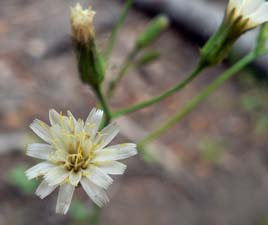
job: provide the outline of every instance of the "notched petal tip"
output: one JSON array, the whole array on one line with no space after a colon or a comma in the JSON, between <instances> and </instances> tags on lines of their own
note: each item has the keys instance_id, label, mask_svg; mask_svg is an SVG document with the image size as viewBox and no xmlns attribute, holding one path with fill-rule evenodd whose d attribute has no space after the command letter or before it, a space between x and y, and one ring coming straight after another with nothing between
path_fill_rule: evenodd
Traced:
<instances>
[{"instance_id":1,"label":"notched petal tip","mask_svg":"<svg viewBox=\"0 0 268 225\"><path fill-rule=\"evenodd\" d=\"M55 184L55 186L51 186L44 180L43 180L38 187L35 192L36 195L42 199L43 199L53 192L57 187Z\"/></svg>"},{"instance_id":2,"label":"notched petal tip","mask_svg":"<svg viewBox=\"0 0 268 225\"><path fill-rule=\"evenodd\" d=\"M98 164L98 168L104 172L104 173L112 175L120 175L124 174L125 171L127 167L126 165L120 162L116 161L106 161Z\"/></svg>"},{"instance_id":3,"label":"notched petal tip","mask_svg":"<svg viewBox=\"0 0 268 225\"><path fill-rule=\"evenodd\" d=\"M49 171L52 167L53 169L53 164L52 164L48 162L42 162L38 164L37 164L34 166L25 171L25 173L26 177L30 180L39 176L46 174L48 170Z\"/></svg>"},{"instance_id":4,"label":"notched petal tip","mask_svg":"<svg viewBox=\"0 0 268 225\"><path fill-rule=\"evenodd\" d=\"M52 142L51 141L51 137L49 129L49 126L44 122L38 119L36 119L30 124L29 128L30 126L30 128L35 134L48 143Z\"/></svg>"},{"instance_id":5,"label":"notched petal tip","mask_svg":"<svg viewBox=\"0 0 268 225\"><path fill-rule=\"evenodd\" d=\"M60 118L59 120L60 114L54 109L50 109L49 112L49 116L50 124L52 125L56 124L60 124Z\"/></svg>"},{"instance_id":6,"label":"notched petal tip","mask_svg":"<svg viewBox=\"0 0 268 225\"><path fill-rule=\"evenodd\" d=\"M96 142L98 145L98 149L100 149L104 147L110 143L117 135L120 131L120 128L116 122L113 122L107 126L100 131L97 136Z\"/></svg>"},{"instance_id":7,"label":"notched petal tip","mask_svg":"<svg viewBox=\"0 0 268 225\"><path fill-rule=\"evenodd\" d=\"M127 144L122 144L106 147L108 148L101 149L97 151L95 156L94 161L99 162L111 161L120 160L126 159L135 155L137 155L138 152L137 151L136 144L130 143L125 143Z\"/></svg>"},{"instance_id":8,"label":"notched petal tip","mask_svg":"<svg viewBox=\"0 0 268 225\"><path fill-rule=\"evenodd\" d=\"M64 184L60 186L59 191L56 208L56 213L65 215L68 212L72 199L75 188L73 185L69 184Z\"/></svg>"},{"instance_id":9,"label":"notched petal tip","mask_svg":"<svg viewBox=\"0 0 268 225\"><path fill-rule=\"evenodd\" d=\"M51 153L53 153L55 150L51 145L39 143L32 143L34 144L30 144L27 146L26 155L27 155L31 157L46 160L48 160Z\"/></svg>"},{"instance_id":10,"label":"notched petal tip","mask_svg":"<svg viewBox=\"0 0 268 225\"><path fill-rule=\"evenodd\" d=\"M88 195L93 201L94 203L100 207L102 207L109 202L109 199L104 189L103 189L99 187L93 183L87 178L82 178L81 183L82 186L85 191Z\"/></svg>"},{"instance_id":11,"label":"notched petal tip","mask_svg":"<svg viewBox=\"0 0 268 225\"><path fill-rule=\"evenodd\" d=\"M97 167L93 166L91 166L86 172L86 177L90 180L95 184L100 187L106 190L107 190L109 186L113 183L113 179L108 175L102 171L102 170Z\"/></svg>"}]
</instances>

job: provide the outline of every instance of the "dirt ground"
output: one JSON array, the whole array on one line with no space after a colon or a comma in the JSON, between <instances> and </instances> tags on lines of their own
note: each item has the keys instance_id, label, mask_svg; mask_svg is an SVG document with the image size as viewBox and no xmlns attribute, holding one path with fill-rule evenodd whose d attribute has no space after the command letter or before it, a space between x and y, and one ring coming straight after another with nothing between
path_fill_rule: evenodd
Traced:
<instances>
[{"instance_id":1,"label":"dirt ground","mask_svg":"<svg viewBox=\"0 0 268 225\"><path fill-rule=\"evenodd\" d=\"M164 175L159 168L152 168L137 157L128 161L129 166L126 174L113 184L109 194L111 201L103 210L101 224L156 225L263 225L268 224L268 139L268 112L266 84L253 78L254 71L248 69L234 79L228 82L192 113L181 123L169 131L160 141L180 159L177 180ZM75 1L55 1L13 0L0 2L0 136L17 132L29 132L28 125L36 117L47 121L48 109L53 108L63 112L69 109L76 115L84 119L97 101L89 88L81 84L76 71L74 54L71 47L68 11ZM161 52L161 59L148 67L133 71L124 79L111 104L115 110L154 96L180 80L196 65L200 46L190 42L188 37L178 29L170 28L151 48ZM46 225L79 224L70 215L66 217L55 215L54 210L56 199L56 193L44 200L40 200L33 195L25 194L17 187L13 185L8 176L10 170L21 165L31 166L35 162L24 155L23 151L11 151L0 156L0 225ZM148 132L172 115L229 65L224 65L206 71L182 92L170 97L161 103L127 116L143 129ZM116 72L124 57L132 47L135 39L148 23L150 18L133 9L128 17L115 49L107 76L111 77ZM104 47L112 24L121 7L116 1L100 0L92 2L97 12L96 23L100 47ZM74 196L88 208L92 205L82 190Z\"/></svg>"}]
</instances>

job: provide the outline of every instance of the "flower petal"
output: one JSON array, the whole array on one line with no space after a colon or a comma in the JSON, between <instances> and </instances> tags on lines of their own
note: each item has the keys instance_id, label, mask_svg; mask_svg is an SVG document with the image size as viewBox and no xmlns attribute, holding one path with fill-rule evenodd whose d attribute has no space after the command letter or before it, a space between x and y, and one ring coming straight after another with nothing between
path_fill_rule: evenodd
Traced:
<instances>
[{"instance_id":1,"label":"flower petal","mask_svg":"<svg viewBox=\"0 0 268 225\"><path fill-rule=\"evenodd\" d=\"M62 129L57 123L50 128L51 136L53 138L53 142L52 145L58 150L56 151L61 151L63 154L63 156L65 152L66 154L66 149L68 149L70 145L73 141L73 137L69 136Z\"/></svg>"},{"instance_id":2,"label":"flower petal","mask_svg":"<svg viewBox=\"0 0 268 225\"><path fill-rule=\"evenodd\" d=\"M92 150L92 146L93 144L91 140L89 139L84 139L82 143L81 142L81 147L83 151L83 154L86 155L90 154L90 153Z\"/></svg>"},{"instance_id":3,"label":"flower petal","mask_svg":"<svg viewBox=\"0 0 268 225\"><path fill-rule=\"evenodd\" d=\"M44 177L44 178L49 184L50 185L58 185L62 183L69 175L69 171L68 171L62 166L58 166L56 167L51 169L47 171L47 172Z\"/></svg>"},{"instance_id":4,"label":"flower petal","mask_svg":"<svg viewBox=\"0 0 268 225\"><path fill-rule=\"evenodd\" d=\"M114 138L119 132L119 128L117 124L115 123L111 123L103 129L102 130L97 136L95 142L98 146L97 149L100 149L104 147L111 142Z\"/></svg>"},{"instance_id":5,"label":"flower petal","mask_svg":"<svg viewBox=\"0 0 268 225\"><path fill-rule=\"evenodd\" d=\"M47 124L40 120L36 119L35 119L31 125L30 124L30 128L34 131L33 132L36 134L45 141L49 143L51 143L51 138L50 134L49 127Z\"/></svg>"},{"instance_id":6,"label":"flower petal","mask_svg":"<svg viewBox=\"0 0 268 225\"><path fill-rule=\"evenodd\" d=\"M70 119L70 118L66 116L61 116L60 114L60 120L62 120L61 123L61 127L62 125L67 133L72 133L74 131L74 127L72 123L72 119Z\"/></svg>"},{"instance_id":7,"label":"flower petal","mask_svg":"<svg viewBox=\"0 0 268 225\"><path fill-rule=\"evenodd\" d=\"M64 149L69 146L70 140L70 138L66 138L66 134L58 124L54 124L50 129L51 136L53 140L53 143L57 149L60 148L60 149Z\"/></svg>"},{"instance_id":8,"label":"flower petal","mask_svg":"<svg viewBox=\"0 0 268 225\"><path fill-rule=\"evenodd\" d=\"M25 172L26 175L28 179L32 179L42 175L46 174L48 170L53 169L51 168L55 167L54 165L48 162L42 162L34 166L26 171Z\"/></svg>"},{"instance_id":9,"label":"flower petal","mask_svg":"<svg viewBox=\"0 0 268 225\"><path fill-rule=\"evenodd\" d=\"M237 11L237 13L240 13L241 6L243 5L243 1L245 0L229 0L228 9L229 12L233 10L235 8Z\"/></svg>"},{"instance_id":10,"label":"flower petal","mask_svg":"<svg viewBox=\"0 0 268 225\"><path fill-rule=\"evenodd\" d=\"M92 140L93 139L94 139L99 128L100 124L102 120L103 115L103 111L102 110L98 110L95 108L94 107L88 116L88 117L85 123L85 132L89 133Z\"/></svg>"},{"instance_id":11,"label":"flower petal","mask_svg":"<svg viewBox=\"0 0 268 225\"><path fill-rule=\"evenodd\" d=\"M41 198L42 199L46 197L50 194L56 189L57 185L52 186L48 184L44 179L40 184L36 190L35 194Z\"/></svg>"},{"instance_id":12,"label":"flower petal","mask_svg":"<svg viewBox=\"0 0 268 225\"><path fill-rule=\"evenodd\" d=\"M77 186L79 182L81 179L82 174L81 171L77 172L71 171L69 175L69 180L72 185Z\"/></svg>"},{"instance_id":13,"label":"flower petal","mask_svg":"<svg viewBox=\"0 0 268 225\"><path fill-rule=\"evenodd\" d=\"M122 144L106 147L108 148L98 150L95 152L95 156L93 160L95 162L102 162L107 161L122 160L128 158L137 154L136 144L130 143L124 143L126 144Z\"/></svg>"},{"instance_id":14,"label":"flower petal","mask_svg":"<svg viewBox=\"0 0 268 225\"><path fill-rule=\"evenodd\" d=\"M59 189L59 193L58 195L56 209L56 213L62 214L66 214L70 206L75 187L72 185L68 183L64 183L66 184L62 184Z\"/></svg>"},{"instance_id":15,"label":"flower petal","mask_svg":"<svg viewBox=\"0 0 268 225\"><path fill-rule=\"evenodd\" d=\"M60 116L58 112L56 110L52 109L50 110L49 111L49 119L52 126L56 124L59 124L60 126Z\"/></svg>"},{"instance_id":16,"label":"flower petal","mask_svg":"<svg viewBox=\"0 0 268 225\"><path fill-rule=\"evenodd\" d=\"M29 156L36 158L47 160L49 159L50 154L54 152L55 150L51 145L38 143L33 143L35 144L29 144L27 150L26 154Z\"/></svg>"},{"instance_id":17,"label":"flower petal","mask_svg":"<svg viewBox=\"0 0 268 225\"><path fill-rule=\"evenodd\" d=\"M107 195L104 189L103 189L99 187L93 183L87 178L83 177L81 180L81 184L83 188L88 195L93 201L96 204L100 207L101 207L109 202L108 196Z\"/></svg>"},{"instance_id":18,"label":"flower petal","mask_svg":"<svg viewBox=\"0 0 268 225\"><path fill-rule=\"evenodd\" d=\"M98 168L94 166L90 166L85 172L85 176L94 183L100 187L104 189L106 189L112 184L113 180L113 179Z\"/></svg>"},{"instance_id":19,"label":"flower petal","mask_svg":"<svg viewBox=\"0 0 268 225\"><path fill-rule=\"evenodd\" d=\"M250 15L250 14L255 12L262 4L265 1L261 0L245 0L243 6L242 10L240 11L244 14L242 15Z\"/></svg>"},{"instance_id":20,"label":"flower petal","mask_svg":"<svg viewBox=\"0 0 268 225\"><path fill-rule=\"evenodd\" d=\"M76 120L72 113L69 111L67 111L67 114L71 119L73 126L75 125L77 121Z\"/></svg>"},{"instance_id":21,"label":"flower petal","mask_svg":"<svg viewBox=\"0 0 268 225\"><path fill-rule=\"evenodd\" d=\"M106 162L102 162L98 164L98 168L102 171L107 174L116 175L122 175L125 171L127 167L125 164L115 161L110 161Z\"/></svg>"},{"instance_id":22,"label":"flower petal","mask_svg":"<svg viewBox=\"0 0 268 225\"><path fill-rule=\"evenodd\" d=\"M266 2L262 4L254 13L250 15L250 20L251 20L257 25L261 24L268 21L268 2Z\"/></svg>"},{"instance_id":23,"label":"flower petal","mask_svg":"<svg viewBox=\"0 0 268 225\"><path fill-rule=\"evenodd\" d=\"M75 125L75 133L78 133L83 131L84 125L84 121L80 119L79 118Z\"/></svg>"}]
</instances>

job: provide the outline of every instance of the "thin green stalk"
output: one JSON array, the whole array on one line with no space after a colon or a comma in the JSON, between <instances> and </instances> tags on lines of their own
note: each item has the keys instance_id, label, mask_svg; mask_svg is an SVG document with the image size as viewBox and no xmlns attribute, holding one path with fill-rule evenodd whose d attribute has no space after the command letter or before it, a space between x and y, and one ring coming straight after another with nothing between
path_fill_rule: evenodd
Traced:
<instances>
[{"instance_id":1,"label":"thin green stalk","mask_svg":"<svg viewBox=\"0 0 268 225\"><path fill-rule=\"evenodd\" d=\"M159 102L169 96L177 92L182 89L189 83L198 75L201 73L206 66L202 64L199 64L192 72L191 74L186 77L186 78L176 85L159 95L154 97L153 98L143 102L137 104L118 111L113 113L113 118L119 117L132 112L139 110L152 105Z\"/></svg>"},{"instance_id":2,"label":"thin green stalk","mask_svg":"<svg viewBox=\"0 0 268 225\"><path fill-rule=\"evenodd\" d=\"M105 124L103 125L107 125L111 122L112 118L112 114L110 110L105 97L102 91L100 86L99 85L96 89L95 87L95 92L100 102L100 104L104 112L105 116Z\"/></svg>"},{"instance_id":3,"label":"thin green stalk","mask_svg":"<svg viewBox=\"0 0 268 225\"><path fill-rule=\"evenodd\" d=\"M114 46L118 36L118 34L122 26L129 11L133 4L133 0L127 0L126 4L125 4L124 8L121 13L112 31L105 54L105 58L106 62L108 61Z\"/></svg>"},{"instance_id":4,"label":"thin green stalk","mask_svg":"<svg viewBox=\"0 0 268 225\"><path fill-rule=\"evenodd\" d=\"M122 66L119 71L119 72L111 82L109 83L107 91L107 95L110 99L114 93L115 90L117 86L125 75L126 75L129 70L133 65L133 61L136 56L138 52L138 51L135 47L129 54L126 58Z\"/></svg>"},{"instance_id":5,"label":"thin green stalk","mask_svg":"<svg viewBox=\"0 0 268 225\"><path fill-rule=\"evenodd\" d=\"M143 146L147 144L147 143L156 139L166 132L169 129L179 122L203 101L213 92L227 80L229 79L246 66L250 63L258 56L255 51L253 51L246 56L233 66L222 74L214 81L189 102L185 105L183 109L161 126L150 134L144 138L139 142L139 146Z\"/></svg>"}]
</instances>

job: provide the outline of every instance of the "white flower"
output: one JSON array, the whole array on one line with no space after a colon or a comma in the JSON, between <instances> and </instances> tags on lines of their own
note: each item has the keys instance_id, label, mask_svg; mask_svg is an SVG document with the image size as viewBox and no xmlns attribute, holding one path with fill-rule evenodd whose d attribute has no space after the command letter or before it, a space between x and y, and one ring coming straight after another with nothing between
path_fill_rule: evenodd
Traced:
<instances>
[{"instance_id":1,"label":"white flower","mask_svg":"<svg viewBox=\"0 0 268 225\"><path fill-rule=\"evenodd\" d=\"M73 36L75 40L81 43L87 43L93 38L94 38L95 33L94 31L93 20L96 13L96 12L91 9L92 8L86 9L84 10L81 5L78 2L75 7L71 7L71 20L72 30Z\"/></svg>"},{"instance_id":2,"label":"white flower","mask_svg":"<svg viewBox=\"0 0 268 225\"><path fill-rule=\"evenodd\" d=\"M28 178L31 179L42 176L43 180L37 189L36 194L43 199L59 187L59 191L56 209L57 213L66 214L69 208L71 202L74 189L80 184L91 199L100 207L109 201L105 190L112 184L113 180L109 175L120 175L124 173L126 166L116 160L122 160L137 154L136 145L131 143L115 145L106 147L118 133L120 128L113 122L99 132L98 131L103 115L103 111L94 109L90 113L86 121L80 119L76 120L72 114L68 110L68 117L58 113L53 109L49 111L50 126L39 120L35 120L29 127L40 137L47 143L36 143L28 145L27 155L36 158L46 160L29 169L25 172Z\"/></svg>"},{"instance_id":3,"label":"white flower","mask_svg":"<svg viewBox=\"0 0 268 225\"><path fill-rule=\"evenodd\" d=\"M236 20L240 18L240 24L245 23L242 25L246 26L242 29L245 31L256 27L263 23L267 22L268 20L268 3L264 0L230 0L229 3L227 10L227 14L228 16L232 16L233 20Z\"/></svg>"}]
</instances>

